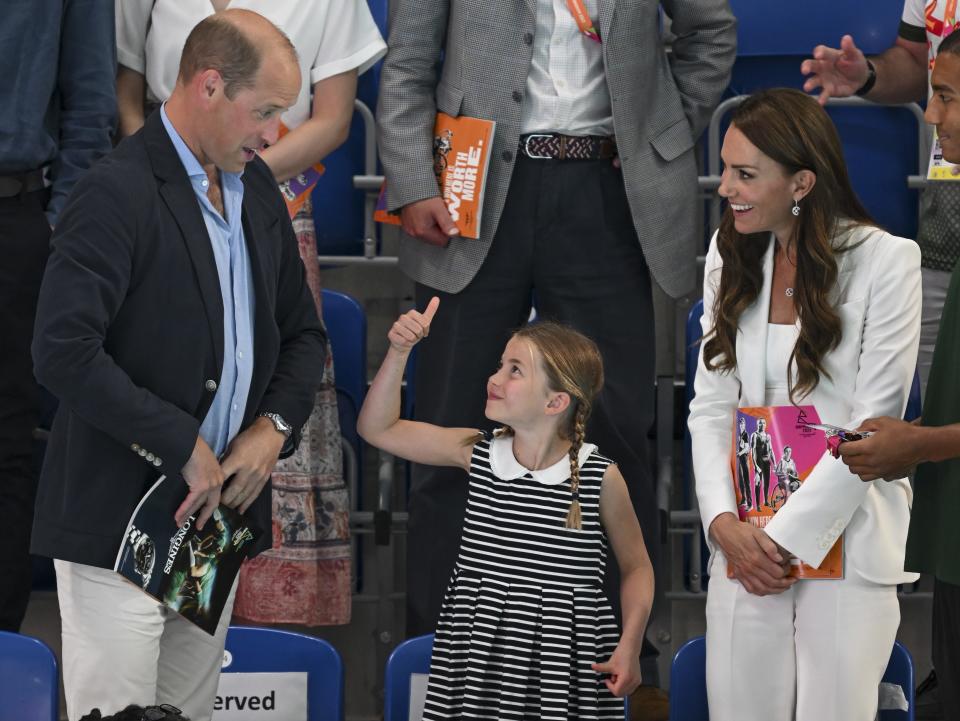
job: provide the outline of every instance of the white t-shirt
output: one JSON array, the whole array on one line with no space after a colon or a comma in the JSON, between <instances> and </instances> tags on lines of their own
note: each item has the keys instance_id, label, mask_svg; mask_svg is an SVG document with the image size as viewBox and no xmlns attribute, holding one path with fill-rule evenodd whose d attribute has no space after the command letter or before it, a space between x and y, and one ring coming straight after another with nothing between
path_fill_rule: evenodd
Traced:
<instances>
[{"instance_id":1,"label":"white t-shirt","mask_svg":"<svg viewBox=\"0 0 960 721\"><path fill-rule=\"evenodd\" d=\"M232 0L228 7L247 9L260 13L284 31L293 43L300 58L302 87L296 102L282 117L284 124L292 129L308 118L311 112L311 87L325 78L356 68L362 74L386 53L386 45L364 0ZM148 98L153 101L167 100L175 85L183 46L190 31L202 20L215 12L209 0L115 0L118 62L122 65L145 75Z\"/></svg>"}]
</instances>

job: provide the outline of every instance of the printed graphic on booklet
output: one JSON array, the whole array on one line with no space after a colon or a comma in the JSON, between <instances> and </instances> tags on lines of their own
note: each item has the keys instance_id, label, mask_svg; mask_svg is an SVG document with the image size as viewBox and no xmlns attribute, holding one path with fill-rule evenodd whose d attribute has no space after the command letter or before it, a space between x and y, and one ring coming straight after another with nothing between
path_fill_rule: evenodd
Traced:
<instances>
[{"instance_id":1,"label":"printed graphic on booklet","mask_svg":"<svg viewBox=\"0 0 960 721\"><path fill-rule=\"evenodd\" d=\"M439 111L436 117L434 132L433 168L442 197L461 237L479 239L486 181L496 123L492 121L465 116L454 117ZM374 214L374 221L397 225L401 225L400 214L387 212L386 195L386 183L381 186Z\"/></svg>"},{"instance_id":2,"label":"printed graphic on booklet","mask_svg":"<svg viewBox=\"0 0 960 721\"><path fill-rule=\"evenodd\" d=\"M740 408L736 413L731 460L733 481L737 499L739 519L762 529L799 488L827 449L826 434L807 425L821 423L816 410L812 405L798 406L781 406ZM793 558L790 576L805 579L843 579L843 539L842 534L817 569Z\"/></svg>"},{"instance_id":3,"label":"printed graphic on booklet","mask_svg":"<svg viewBox=\"0 0 960 721\"><path fill-rule=\"evenodd\" d=\"M211 635L215 632L225 603L242 563L260 532L235 510L221 504L200 531L195 528L196 515L192 516L178 529L174 520L175 512L186 496L188 487L181 477L161 476L139 503L130 520L113 569L169 608L176 611Z\"/></svg>"}]
</instances>

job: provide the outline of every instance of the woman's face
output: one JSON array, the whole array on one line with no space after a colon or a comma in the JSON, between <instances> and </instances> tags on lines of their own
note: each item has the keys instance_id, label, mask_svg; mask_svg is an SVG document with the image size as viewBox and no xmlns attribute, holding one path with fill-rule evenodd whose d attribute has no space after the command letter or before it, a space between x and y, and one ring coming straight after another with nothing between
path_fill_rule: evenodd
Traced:
<instances>
[{"instance_id":1,"label":"woman's face","mask_svg":"<svg viewBox=\"0 0 960 721\"><path fill-rule=\"evenodd\" d=\"M721 151L721 156L724 166L718 191L721 197L726 198L733 214L736 231L742 234L773 232L781 242L788 242L797 219L792 213L796 182L786 171L784 167L759 150L736 126L731 125L726 133Z\"/></svg>"}]
</instances>

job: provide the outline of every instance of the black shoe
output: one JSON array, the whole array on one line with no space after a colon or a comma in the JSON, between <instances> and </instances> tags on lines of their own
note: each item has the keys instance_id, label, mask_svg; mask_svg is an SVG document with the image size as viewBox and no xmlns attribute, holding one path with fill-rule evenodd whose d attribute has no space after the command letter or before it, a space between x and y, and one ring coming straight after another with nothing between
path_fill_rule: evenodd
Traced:
<instances>
[{"instance_id":1,"label":"black shoe","mask_svg":"<svg viewBox=\"0 0 960 721\"><path fill-rule=\"evenodd\" d=\"M935 670L931 670L929 674L919 685L916 690L915 705L915 718L919 721L943 721L944 717L938 695L938 682Z\"/></svg>"}]
</instances>

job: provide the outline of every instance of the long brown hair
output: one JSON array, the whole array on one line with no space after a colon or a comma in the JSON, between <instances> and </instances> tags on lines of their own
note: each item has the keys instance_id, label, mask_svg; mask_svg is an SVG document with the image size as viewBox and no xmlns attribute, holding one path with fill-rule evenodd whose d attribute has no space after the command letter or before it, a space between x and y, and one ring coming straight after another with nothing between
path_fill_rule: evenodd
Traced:
<instances>
[{"instance_id":1,"label":"long brown hair","mask_svg":"<svg viewBox=\"0 0 960 721\"><path fill-rule=\"evenodd\" d=\"M572 401L559 422L558 433L561 438L571 441L569 455L572 499L565 526L579 530L582 526L579 499L579 453L585 441L585 428L596 397L603 385L604 379L602 359L597 346L592 340L570 327L550 321L541 321L521 327L512 337L526 340L540 353L549 391L567 393ZM512 434L512 430L508 427L501 430L497 435Z\"/></svg>"},{"instance_id":2,"label":"long brown hair","mask_svg":"<svg viewBox=\"0 0 960 721\"><path fill-rule=\"evenodd\" d=\"M801 203L792 239L781 239L794 244L797 266L794 300L801 325L799 336L788 363L788 382L791 401L804 397L818 385L821 374L829 376L823 365L824 355L838 346L842 336L842 323L829 298L838 277L837 255L849 248L834 244L844 225L875 225L851 187L838 134L830 118L814 98L794 89L780 88L761 91L750 96L732 113L731 122L760 151L780 165L787 176L807 169L816 175L816 183ZM704 362L709 370L730 371L736 367L736 337L740 316L758 299L763 283L763 261L771 233L740 234L735 228L732 210L727 206L718 231L717 245L723 264L714 307L714 327L705 335Z\"/></svg>"}]
</instances>

